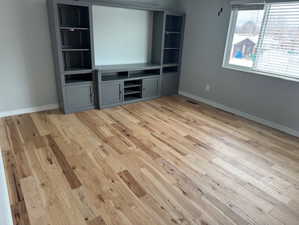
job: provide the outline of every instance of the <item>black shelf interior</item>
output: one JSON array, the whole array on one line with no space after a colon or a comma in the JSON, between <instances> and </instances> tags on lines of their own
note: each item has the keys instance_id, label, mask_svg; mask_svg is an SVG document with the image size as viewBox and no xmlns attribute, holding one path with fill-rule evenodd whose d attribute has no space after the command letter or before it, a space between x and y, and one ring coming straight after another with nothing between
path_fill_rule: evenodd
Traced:
<instances>
[{"instance_id":1,"label":"black shelf interior","mask_svg":"<svg viewBox=\"0 0 299 225\"><path fill-rule=\"evenodd\" d=\"M134 94L130 95L124 96L124 101L127 102L141 99L143 98L139 95L141 94Z\"/></svg>"},{"instance_id":2,"label":"black shelf interior","mask_svg":"<svg viewBox=\"0 0 299 225\"><path fill-rule=\"evenodd\" d=\"M181 39L181 35L178 33L166 33L165 38L165 49L170 48L174 48L179 49L180 47Z\"/></svg>"},{"instance_id":3,"label":"black shelf interior","mask_svg":"<svg viewBox=\"0 0 299 225\"><path fill-rule=\"evenodd\" d=\"M181 32L181 30L183 23L183 18L182 16L168 15L167 14L166 21L166 32Z\"/></svg>"},{"instance_id":4,"label":"black shelf interior","mask_svg":"<svg viewBox=\"0 0 299 225\"><path fill-rule=\"evenodd\" d=\"M62 52L64 63L64 71L75 71L88 69L92 69L91 48L90 44L89 17L89 8L85 6L58 4L58 8L60 28L61 40Z\"/></svg>"},{"instance_id":5,"label":"black shelf interior","mask_svg":"<svg viewBox=\"0 0 299 225\"><path fill-rule=\"evenodd\" d=\"M65 51L67 52L63 52L64 63L64 67L65 71L78 70L86 69L90 69L92 68L91 57L91 52L89 51Z\"/></svg>"},{"instance_id":6,"label":"black shelf interior","mask_svg":"<svg viewBox=\"0 0 299 225\"><path fill-rule=\"evenodd\" d=\"M143 98L142 97L142 80L129 80L124 82L124 100L127 101L131 101L139 99Z\"/></svg>"},{"instance_id":7,"label":"black shelf interior","mask_svg":"<svg viewBox=\"0 0 299 225\"><path fill-rule=\"evenodd\" d=\"M147 70L137 70L133 71L115 72L103 72L101 76L102 77L102 81L103 81L122 80L131 78L135 78L151 76L156 76L160 75L160 69L151 69Z\"/></svg>"},{"instance_id":8,"label":"black shelf interior","mask_svg":"<svg viewBox=\"0 0 299 225\"><path fill-rule=\"evenodd\" d=\"M164 59L163 63L166 64L178 64L179 62L180 53L179 49L165 49L164 52Z\"/></svg>"},{"instance_id":9,"label":"black shelf interior","mask_svg":"<svg viewBox=\"0 0 299 225\"><path fill-rule=\"evenodd\" d=\"M90 32L87 30L76 30L72 31L68 30L62 30L60 31L61 35L62 49L90 49Z\"/></svg>"},{"instance_id":10,"label":"black shelf interior","mask_svg":"<svg viewBox=\"0 0 299 225\"><path fill-rule=\"evenodd\" d=\"M148 70L138 70L130 72L129 77L132 78L142 77L147 76L151 76L160 75L160 69L152 69Z\"/></svg>"},{"instance_id":11,"label":"black shelf interior","mask_svg":"<svg viewBox=\"0 0 299 225\"><path fill-rule=\"evenodd\" d=\"M137 90L136 88L134 89L126 89L124 95L126 96L136 94L141 94L141 90Z\"/></svg>"},{"instance_id":12,"label":"black shelf interior","mask_svg":"<svg viewBox=\"0 0 299 225\"><path fill-rule=\"evenodd\" d=\"M124 83L124 87L127 88L134 86L136 86L141 87L142 85L142 80L128 80L130 81L125 81Z\"/></svg>"},{"instance_id":13,"label":"black shelf interior","mask_svg":"<svg viewBox=\"0 0 299 225\"><path fill-rule=\"evenodd\" d=\"M76 6L60 4L58 6L59 14L59 18L60 26L63 27L83 28L89 28L89 11L88 7L80 6Z\"/></svg>"},{"instance_id":14,"label":"black shelf interior","mask_svg":"<svg viewBox=\"0 0 299 225\"><path fill-rule=\"evenodd\" d=\"M178 66L172 66L170 67L164 67L163 69L163 73L174 73L178 72Z\"/></svg>"},{"instance_id":15,"label":"black shelf interior","mask_svg":"<svg viewBox=\"0 0 299 225\"><path fill-rule=\"evenodd\" d=\"M130 76L129 75L128 71L124 71L122 72L103 72L101 78L102 76L102 81L106 81L119 80L126 79Z\"/></svg>"},{"instance_id":16,"label":"black shelf interior","mask_svg":"<svg viewBox=\"0 0 299 225\"><path fill-rule=\"evenodd\" d=\"M131 85L126 85L126 88L132 88L141 87L141 84L129 84Z\"/></svg>"},{"instance_id":17,"label":"black shelf interior","mask_svg":"<svg viewBox=\"0 0 299 225\"><path fill-rule=\"evenodd\" d=\"M65 75L65 83L68 84L84 82L93 81L93 74L91 73L85 73L83 74L71 74Z\"/></svg>"}]
</instances>

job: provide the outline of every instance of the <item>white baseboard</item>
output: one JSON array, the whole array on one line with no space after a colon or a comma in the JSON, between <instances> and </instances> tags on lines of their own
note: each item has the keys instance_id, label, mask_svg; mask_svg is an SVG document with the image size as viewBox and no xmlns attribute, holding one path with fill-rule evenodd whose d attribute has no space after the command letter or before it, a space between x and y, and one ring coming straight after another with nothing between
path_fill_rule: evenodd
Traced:
<instances>
[{"instance_id":1,"label":"white baseboard","mask_svg":"<svg viewBox=\"0 0 299 225\"><path fill-rule=\"evenodd\" d=\"M51 110L56 109L58 108L58 104L48 104L50 105L39 106L30 108L18 109L19 110L8 111L0 112L0 118L2 117L6 117L11 116L24 114L36 112Z\"/></svg>"},{"instance_id":2,"label":"white baseboard","mask_svg":"<svg viewBox=\"0 0 299 225\"><path fill-rule=\"evenodd\" d=\"M202 97L196 96L187 92L179 91L179 94L186 97L193 99L197 101L202 102L209 105L234 114L245 118L256 122L264 125L281 131L294 136L299 137L299 131L290 128L280 124L270 121L249 114L235 109L218 103L207 99Z\"/></svg>"}]
</instances>

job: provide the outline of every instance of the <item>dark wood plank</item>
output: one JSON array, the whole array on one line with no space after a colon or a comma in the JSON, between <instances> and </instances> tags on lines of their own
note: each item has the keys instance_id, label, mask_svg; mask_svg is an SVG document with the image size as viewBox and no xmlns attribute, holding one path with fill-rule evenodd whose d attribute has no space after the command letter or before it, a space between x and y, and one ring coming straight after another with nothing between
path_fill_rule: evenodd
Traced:
<instances>
[{"instance_id":1,"label":"dark wood plank","mask_svg":"<svg viewBox=\"0 0 299 225\"><path fill-rule=\"evenodd\" d=\"M92 220L87 222L87 225L107 225L104 220L101 216L100 216L96 217L96 218Z\"/></svg>"},{"instance_id":2,"label":"dark wood plank","mask_svg":"<svg viewBox=\"0 0 299 225\"><path fill-rule=\"evenodd\" d=\"M31 225L28 214L26 206L24 201L21 201L12 205L12 212L14 225Z\"/></svg>"},{"instance_id":3,"label":"dark wood plank","mask_svg":"<svg viewBox=\"0 0 299 225\"><path fill-rule=\"evenodd\" d=\"M82 185L79 179L66 159L64 155L55 141L52 137L51 135L47 135L47 139L49 143L49 145L53 152L69 184L72 189L74 189L78 188Z\"/></svg>"},{"instance_id":4,"label":"dark wood plank","mask_svg":"<svg viewBox=\"0 0 299 225\"><path fill-rule=\"evenodd\" d=\"M130 173L130 172L126 170L119 173L120 178L124 181L134 194L139 198L140 198L146 195L146 193L145 191L134 178Z\"/></svg>"}]
</instances>

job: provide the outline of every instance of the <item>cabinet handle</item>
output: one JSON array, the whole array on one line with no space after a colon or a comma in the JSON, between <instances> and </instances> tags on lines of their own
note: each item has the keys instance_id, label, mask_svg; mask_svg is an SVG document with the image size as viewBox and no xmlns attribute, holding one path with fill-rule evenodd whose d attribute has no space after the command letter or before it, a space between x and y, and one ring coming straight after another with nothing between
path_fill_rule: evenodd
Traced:
<instances>
[{"instance_id":1,"label":"cabinet handle","mask_svg":"<svg viewBox=\"0 0 299 225\"><path fill-rule=\"evenodd\" d=\"M93 89L94 88L90 87L90 102L93 103L94 98Z\"/></svg>"},{"instance_id":2,"label":"cabinet handle","mask_svg":"<svg viewBox=\"0 0 299 225\"><path fill-rule=\"evenodd\" d=\"M119 100L123 99L122 98L122 94L121 85L119 85Z\"/></svg>"}]
</instances>

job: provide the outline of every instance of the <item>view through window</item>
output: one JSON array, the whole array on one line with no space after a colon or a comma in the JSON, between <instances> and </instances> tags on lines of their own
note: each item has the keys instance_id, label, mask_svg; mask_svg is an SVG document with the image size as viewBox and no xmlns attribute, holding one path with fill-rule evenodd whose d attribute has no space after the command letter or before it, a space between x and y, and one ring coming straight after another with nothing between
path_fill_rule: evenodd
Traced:
<instances>
[{"instance_id":1,"label":"view through window","mask_svg":"<svg viewBox=\"0 0 299 225\"><path fill-rule=\"evenodd\" d=\"M252 67L256 56L256 49L263 18L264 10L242 10L238 11L235 29L233 36L232 45L229 63L231 64L248 67Z\"/></svg>"},{"instance_id":2,"label":"view through window","mask_svg":"<svg viewBox=\"0 0 299 225\"><path fill-rule=\"evenodd\" d=\"M291 78L299 79L299 3L277 3L273 4L266 4L258 9L252 9L252 4L248 9L243 6L239 8L235 7L232 12L232 16L227 44L227 48L224 63L225 66L233 68L242 68L249 71L265 73L269 75L273 75Z\"/></svg>"}]
</instances>

